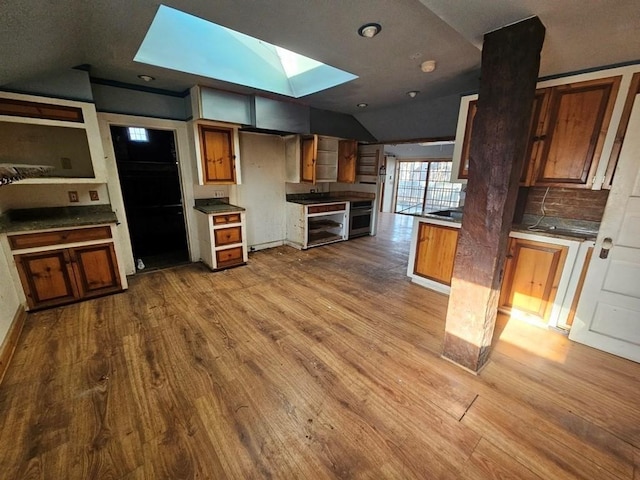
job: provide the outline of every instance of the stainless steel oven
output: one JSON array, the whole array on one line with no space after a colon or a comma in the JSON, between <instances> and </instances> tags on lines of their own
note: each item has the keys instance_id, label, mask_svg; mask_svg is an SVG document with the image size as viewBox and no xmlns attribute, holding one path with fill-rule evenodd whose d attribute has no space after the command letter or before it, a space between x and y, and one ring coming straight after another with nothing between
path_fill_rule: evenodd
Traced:
<instances>
[{"instance_id":1,"label":"stainless steel oven","mask_svg":"<svg viewBox=\"0 0 640 480\"><path fill-rule=\"evenodd\" d=\"M373 212L373 201L371 200L350 201L349 226L349 238L367 235L371 233L372 218Z\"/></svg>"}]
</instances>

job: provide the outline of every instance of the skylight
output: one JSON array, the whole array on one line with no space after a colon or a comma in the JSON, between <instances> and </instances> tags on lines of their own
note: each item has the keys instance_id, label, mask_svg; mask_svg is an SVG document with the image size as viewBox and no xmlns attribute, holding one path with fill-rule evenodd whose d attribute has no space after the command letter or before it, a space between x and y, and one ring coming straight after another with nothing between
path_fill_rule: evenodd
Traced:
<instances>
[{"instance_id":1,"label":"skylight","mask_svg":"<svg viewBox=\"0 0 640 480\"><path fill-rule=\"evenodd\" d=\"M280 47L166 6L161 5L133 61L211 78L297 98L324 90L358 78L357 76Z\"/></svg>"}]
</instances>

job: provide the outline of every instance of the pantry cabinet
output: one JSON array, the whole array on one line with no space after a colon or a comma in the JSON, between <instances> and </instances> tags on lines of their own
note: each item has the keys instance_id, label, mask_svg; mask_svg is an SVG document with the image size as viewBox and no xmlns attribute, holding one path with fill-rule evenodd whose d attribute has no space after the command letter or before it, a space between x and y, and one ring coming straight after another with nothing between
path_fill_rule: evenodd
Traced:
<instances>
[{"instance_id":1,"label":"pantry cabinet","mask_svg":"<svg viewBox=\"0 0 640 480\"><path fill-rule=\"evenodd\" d=\"M13 235L9 236L9 243L13 252L16 267L30 310L54 306L121 291L122 285L110 227L105 226Z\"/></svg>"},{"instance_id":2,"label":"pantry cabinet","mask_svg":"<svg viewBox=\"0 0 640 480\"><path fill-rule=\"evenodd\" d=\"M422 222L418 222L417 240L415 252L414 274L446 285L450 285L452 276L458 237L458 228L438 225Z\"/></svg>"},{"instance_id":3,"label":"pantry cabinet","mask_svg":"<svg viewBox=\"0 0 640 480\"><path fill-rule=\"evenodd\" d=\"M594 178L602 153L620 83L621 76L573 83L538 89L535 94L528 145L521 177L521 184L527 186L535 185L580 188L593 188ZM469 158L471 134L477 109L477 96L470 96L462 99L456 138L463 140L455 146L453 157L454 169L458 177L453 180L467 180L469 172Z\"/></svg>"},{"instance_id":4,"label":"pantry cabinet","mask_svg":"<svg viewBox=\"0 0 640 480\"><path fill-rule=\"evenodd\" d=\"M547 322L551 313L568 252L567 246L518 238L510 238L500 298L500 309L508 313L516 311L520 314L528 315Z\"/></svg>"}]
</instances>

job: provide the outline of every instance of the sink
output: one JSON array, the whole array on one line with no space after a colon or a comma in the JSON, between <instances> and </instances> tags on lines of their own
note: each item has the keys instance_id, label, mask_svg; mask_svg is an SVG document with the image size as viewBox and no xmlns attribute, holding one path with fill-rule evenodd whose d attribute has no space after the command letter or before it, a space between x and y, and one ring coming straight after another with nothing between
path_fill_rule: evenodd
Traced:
<instances>
[{"instance_id":1,"label":"sink","mask_svg":"<svg viewBox=\"0 0 640 480\"><path fill-rule=\"evenodd\" d=\"M431 215L435 215L443 217L446 217L454 219L461 219L463 214L463 212L459 210L455 210L449 209L450 210L445 210L433 212L428 213Z\"/></svg>"}]
</instances>

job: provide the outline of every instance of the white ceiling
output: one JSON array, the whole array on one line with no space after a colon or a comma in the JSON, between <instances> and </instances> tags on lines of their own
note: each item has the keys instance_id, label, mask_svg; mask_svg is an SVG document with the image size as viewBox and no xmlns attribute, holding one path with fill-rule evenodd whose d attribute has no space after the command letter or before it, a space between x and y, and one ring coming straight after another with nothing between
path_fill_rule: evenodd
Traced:
<instances>
[{"instance_id":1,"label":"white ceiling","mask_svg":"<svg viewBox=\"0 0 640 480\"><path fill-rule=\"evenodd\" d=\"M264 40L356 74L361 78L347 84L304 97L300 101L313 107L354 114L358 112L357 103L368 102L367 112L394 107L414 107L418 103L476 88L479 73L482 37L484 33L533 15L538 15L548 30L541 58L541 77L612 64L640 60L640 4L637 0L247 0L167 0L165 4ZM0 64L0 86L30 79L51 71L89 63L91 76L135 84L144 84L136 75L144 73L157 78L150 86L182 92L196 83L247 93L249 89L196 76L135 63L133 58L158 7L157 0L3 0L0 4L0 42L3 60ZM372 40L357 36L357 28L368 21L382 24L382 32ZM435 73L425 74L419 70L420 62L434 58L439 65ZM422 92L414 100L405 95L410 89Z\"/></svg>"}]
</instances>

